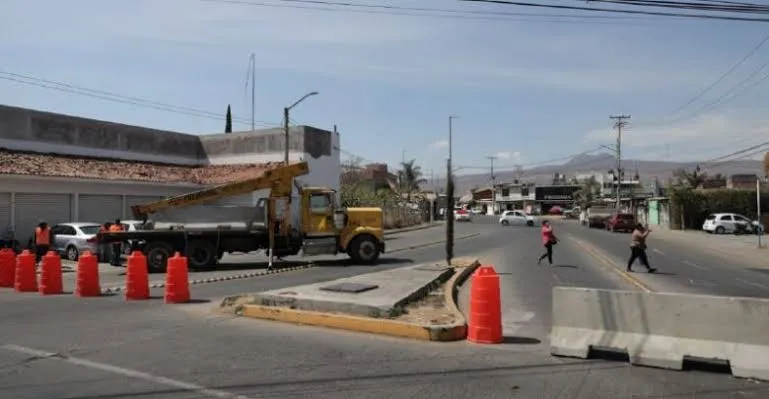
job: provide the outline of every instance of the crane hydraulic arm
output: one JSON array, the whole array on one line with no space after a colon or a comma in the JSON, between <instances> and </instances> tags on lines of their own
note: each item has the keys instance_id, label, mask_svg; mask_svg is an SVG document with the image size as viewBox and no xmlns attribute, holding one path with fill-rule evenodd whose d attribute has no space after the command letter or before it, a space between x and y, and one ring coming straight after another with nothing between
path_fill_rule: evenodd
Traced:
<instances>
[{"instance_id":1,"label":"crane hydraulic arm","mask_svg":"<svg viewBox=\"0 0 769 399\"><path fill-rule=\"evenodd\" d=\"M307 161L290 164L283 164L274 168L266 170L254 178L224 184L190 193L168 198L147 204L131 206L135 218L145 221L150 214L172 208L177 208L201 204L219 199L247 193L258 190L275 188L280 191L284 191L283 186L288 185L289 189L294 178L310 173Z\"/></svg>"}]
</instances>

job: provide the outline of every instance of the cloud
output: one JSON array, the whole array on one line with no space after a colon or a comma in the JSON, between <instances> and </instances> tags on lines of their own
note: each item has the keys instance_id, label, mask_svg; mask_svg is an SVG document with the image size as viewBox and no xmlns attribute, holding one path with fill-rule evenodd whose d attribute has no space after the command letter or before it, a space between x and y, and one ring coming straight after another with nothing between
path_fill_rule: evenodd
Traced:
<instances>
[{"instance_id":1,"label":"cloud","mask_svg":"<svg viewBox=\"0 0 769 399\"><path fill-rule=\"evenodd\" d=\"M448 140L444 139L443 140L439 140L430 144L429 144L428 148L432 150L442 149L448 147Z\"/></svg>"},{"instance_id":2,"label":"cloud","mask_svg":"<svg viewBox=\"0 0 769 399\"><path fill-rule=\"evenodd\" d=\"M741 111L724 111L707 114L691 119L669 124L631 124L623 130L622 141L623 157L632 157L655 160L685 161L710 159L735 152L766 141L769 130L769 120L758 112L745 110ZM615 146L617 131L609 127L589 131L585 136L585 142L589 144ZM748 159L760 159L762 152Z\"/></svg>"},{"instance_id":3,"label":"cloud","mask_svg":"<svg viewBox=\"0 0 769 399\"><path fill-rule=\"evenodd\" d=\"M504 160L515 162L520 162L521 158L521 153L517 151L513 152L507 151L500 151L502 152L498 152L494 155L499 159Z\"/></svg>"}]
</instances>

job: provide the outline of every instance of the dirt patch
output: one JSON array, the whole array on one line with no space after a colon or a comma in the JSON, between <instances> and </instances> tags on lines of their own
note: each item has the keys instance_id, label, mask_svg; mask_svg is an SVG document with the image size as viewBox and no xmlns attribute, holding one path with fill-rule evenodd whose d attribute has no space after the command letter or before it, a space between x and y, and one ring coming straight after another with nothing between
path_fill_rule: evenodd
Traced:
<instances>
[{"instance_id":1,"label":"dirt patch","mask_svg":"<svg viewBox=\"0 0 769 399\"><path fill-rule=\"evenodd\" d=\"M419 301L409 304L403 309L406 312L392 319L409 323L424 325L446 325L458 322L457 317L446 305L446 299L444 295L445 284L439 285L439 287L432 291L424 298Z\"/></svg>"},{"instance_id":2,"label":"dirt patch","mask_svg":"<svg viewBox=\"0 0 769 399\"><path fill-rule=\"evenodd\" d=\"M241 311L243 306L250 304L255 304L255 299L252 295L245 294L241 295L237 295L224 298L220 304L217 312L231 314L239 314Z\"/></svg>"}]
</instances>

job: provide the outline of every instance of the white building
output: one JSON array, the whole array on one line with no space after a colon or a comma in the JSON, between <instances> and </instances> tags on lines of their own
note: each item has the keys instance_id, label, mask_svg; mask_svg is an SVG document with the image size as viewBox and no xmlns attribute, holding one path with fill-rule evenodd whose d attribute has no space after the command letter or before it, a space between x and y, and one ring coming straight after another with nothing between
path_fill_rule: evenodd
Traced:
<instances>
[{"instance_id":1,"label":"white building","mask_svg":"<svg viewBox=\"0 0 769 399\"><path fill-rule=\"evenodd\" d=\"M44 220L50 224L72 221L103 222L117 218L126 219L132 217L130 206L196 190L206 186L238 178L260 168L236 166L243 163L258 164L284 161L284 132L279 129L196 136L4 106L0 106L0 148L7 149L0 152L0 237L9 227L14 229L16 238L24 245L39 221ZM290 161L305 160L310 164L310 174L300 178L303 184L339 189L340 163L338 133L305 126L291 127L289 137ZM267 193L263 191L228 199L225 203L252 205Z\"/></svg>"}]
</instances>

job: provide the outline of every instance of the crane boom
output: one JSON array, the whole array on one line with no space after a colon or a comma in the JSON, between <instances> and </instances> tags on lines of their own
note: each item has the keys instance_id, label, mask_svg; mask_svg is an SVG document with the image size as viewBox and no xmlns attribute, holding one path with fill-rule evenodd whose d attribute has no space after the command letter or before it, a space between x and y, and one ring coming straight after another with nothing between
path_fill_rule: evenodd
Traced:
<instances>
[{"instance_id":1,"label":"crane boom","mask_svg":"<svg viewBox=\"0 0 769 399\"><path fill-rule=\"evenodd\" d=\"M290 164L283 164L274 168L266 170L256 177L225 184L145 204L132 206L133 217L145 221L149 214L172 208L177 208L201 204L219 199L247 193L263 189L278 188L275 183L283 183L277 186L281 186L287 182L289 187L294 178L310 173L307 161Z\"/></svg>"}]
</instances>

